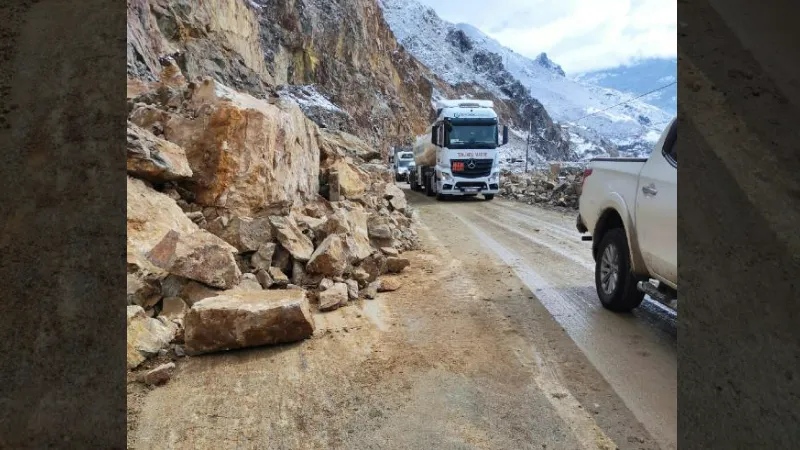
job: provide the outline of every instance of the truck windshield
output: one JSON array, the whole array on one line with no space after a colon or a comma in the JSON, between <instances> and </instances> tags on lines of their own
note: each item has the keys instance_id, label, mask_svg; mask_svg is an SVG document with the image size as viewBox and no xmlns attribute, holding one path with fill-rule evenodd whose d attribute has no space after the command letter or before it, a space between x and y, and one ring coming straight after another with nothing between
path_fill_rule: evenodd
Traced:
<instances>
[{"instance_id":1,"label":"truck windshield","mask_svg":"<svg viewBox=\"0 0 800 450\"><path fill-rule=\"evenodd\" d=\"M497 145L497 127L496 123L478 122L471 122L456 122L450 123L446 130L446 144L448 148L477 148L494 149Z\"/></svg>"},{"instance_id":2,"label":"truck windshield","mask_svg":"<svg viewBox=\"0 0 800 450\"><path fill-rule=\"evenodd\" d=\"M398 164L400 168L401 167L407 167L411 165L413 161L411 160L399 160Z\"/></svg>"}]
</instances>

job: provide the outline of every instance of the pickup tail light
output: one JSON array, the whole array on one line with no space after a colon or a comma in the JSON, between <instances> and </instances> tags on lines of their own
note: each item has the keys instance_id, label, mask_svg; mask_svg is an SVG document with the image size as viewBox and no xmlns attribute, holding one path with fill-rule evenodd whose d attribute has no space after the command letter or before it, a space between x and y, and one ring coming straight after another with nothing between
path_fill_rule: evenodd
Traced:
<instances>
[{"instance_id":1,"label":"pickup tail light","mask_svg":"<svg viewBox=\"0 0 800 450\"><path fill-rule=\"evenodd\" d=\"M592 174L593 170L592 168L589 168L585 169L581 183L583 185L588 177Z\"/></svg>"}]
</instances>

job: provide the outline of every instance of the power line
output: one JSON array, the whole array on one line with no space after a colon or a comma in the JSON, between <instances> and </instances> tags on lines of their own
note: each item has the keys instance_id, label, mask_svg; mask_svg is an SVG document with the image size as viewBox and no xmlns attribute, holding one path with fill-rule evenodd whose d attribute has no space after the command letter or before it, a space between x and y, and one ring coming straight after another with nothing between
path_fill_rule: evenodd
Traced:
<instances>
[{"instance_id":1,"label":"power line","mask_svg":"<svg viewBox=\"0 0 800 450\"><path fill-rule=\"evenodd\" d=\"M576 123L586 118L606 111L613 108L630 102L637 99L658 91L664 89L677 83L677 81L673 82L655 89L617 104L611 106L602 110L589 114L578 119L573 122L577 122Z\"/></svg>"}]
</instances>

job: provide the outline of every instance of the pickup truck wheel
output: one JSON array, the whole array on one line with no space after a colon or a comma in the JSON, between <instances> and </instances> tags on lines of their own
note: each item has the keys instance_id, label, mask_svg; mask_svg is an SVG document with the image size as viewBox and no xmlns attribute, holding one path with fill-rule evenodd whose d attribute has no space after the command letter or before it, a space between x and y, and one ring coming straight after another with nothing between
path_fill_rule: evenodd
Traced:
<instances>
[{"instance_id":1,"label":"pickup truck wheel","mask_svg":"<svg viewBox=\"0 0 800 450\"><path fill-rule=\"evenodd\" d=\"M617 312L628 312L640 305L645 294L636 288L638 278L630 271L629 251L626 234L622 228L615 228L607 232L602 239L597 252L595 275L596 290L603 306L608 309Z\"/></svg>"}]
</instances>

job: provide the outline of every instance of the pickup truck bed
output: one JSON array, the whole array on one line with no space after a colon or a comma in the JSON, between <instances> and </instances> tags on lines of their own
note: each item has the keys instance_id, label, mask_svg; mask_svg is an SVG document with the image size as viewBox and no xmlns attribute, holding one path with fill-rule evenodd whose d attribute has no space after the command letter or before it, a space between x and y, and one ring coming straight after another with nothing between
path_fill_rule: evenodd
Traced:
<instances>
[{"instance_id":1,"label":"pickup truck bed","mask_svg":"<svg viewBox=\"0 0 800 450\"><path fill-rule=\"evenodd\" d=\"M644 294L637 286L639 281L657 279L662 289L677 290L677 157L676 148L677 128L674 118L656 144L649 158L594 158L585 172L579 203L580 212L576 226L581 233L591 233L593 256L596 262L596 286L601 302L609 309L626 311L640 305Z\"/></svg>"}]
</instances>

